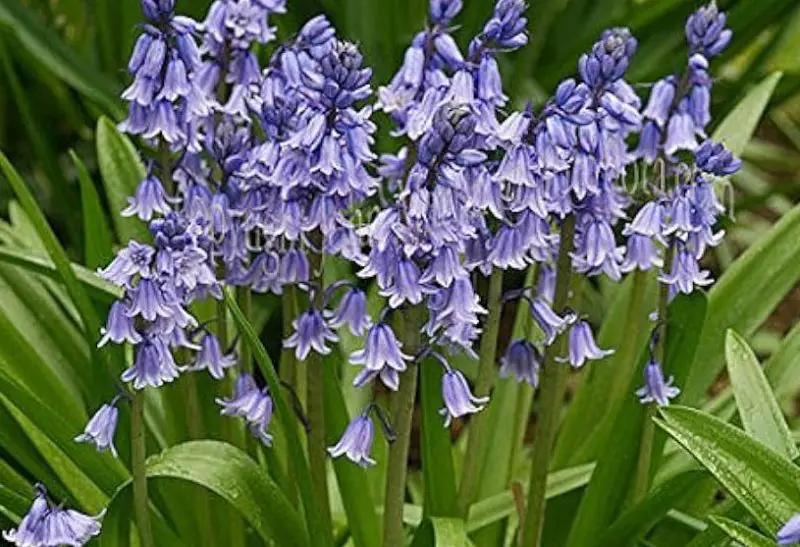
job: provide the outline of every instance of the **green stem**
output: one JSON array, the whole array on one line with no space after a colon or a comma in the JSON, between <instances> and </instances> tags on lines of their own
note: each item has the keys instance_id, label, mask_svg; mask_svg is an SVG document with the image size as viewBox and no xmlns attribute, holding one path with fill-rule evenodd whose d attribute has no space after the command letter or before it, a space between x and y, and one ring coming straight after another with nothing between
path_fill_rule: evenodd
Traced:
<instances>
[{"instance_id":1,"label":"green stem","mask_svg":"<svg viewBox=\"0 0 800 547\"><path fill-rule=\"evenodd\" d=\"M419 365L412 362L402 377L398 391L395 393L392 411L394 420L393 429L396 439L389 450L383 522L383 547L402 547L404 543L403 523L402 519L407 475L407 462L410 443L413 416L419 371ZM420 342L420 310L412 307L404 318L403 351L410 356L417 352Z\"/></svg>"},{"instance_id":2,"label":"green stem","mask_svg":"<svg viewBox=\"0 0 800 547\"><path fill-rule=\"evenodd\" d=\"M502 309L502 293L503 271L496 268L491 275L487 303L488 314L481 342L477 376L475 382L474 391L476 396L483 397L489 394L495 375L495 364ZM469 435L462 470L458 501L459 514L466 516L470 506L475 498L480 481L481 464L484 460L488 438L487 423L487 413L478 413L471 418Z\"/></svg>"},{"instance_id":3,"label":"green stem","mask_svg":"<svg viewBox=\"0 0 800 547\"><path fill-rule=\"evenodd\" d=\"M155 547L150 517L148 498L148 489L145 464L147 453L144 420L143 394L138 392L133 394L133 399L131 407L131 463L133 479L133 489L135 516L139 534L141 547Z\"/></svg>"},{"instance_id":4,"label":"green stem","mask_svg":"<svg viewBox=\"0 0 800 547\"><path fill-rule=\"evenodd\" d=\"M637 468L632 491L632 500L634 504L643 498L649 489L653 446L655 435L655 423L653 419L656 412L656 403L650 403L645 410L645 415L641 437L637 462ZM652 357L663 367L665 363L666 355L667 312L669 301L669 285L662 283L660 287L658 314L658 333ZM675 249L675 245L669 245L664 262L664 268L667 272L671 270Z\"/></svg>"},{"instance_id":5,"label":"green stem","mask_svg":"<svg viewBox=\"0 0 800 547\"><path fill-rule=\"evenodd\" d=\"M238 287L238 303L243 313L248 320L252 321L252 294L249 288L243 287ZM242 340L239 345L239 360L243 371L252 375L253 369L252 355L249 345Z\"/></svg>"},{"instance_id":6,"label":"green stem","mask_svg":"<svg viewBox=\"0 0 800 547\"><path fill-rule=\"evenodd\" d=\"M561 335L546 351L539 391L540 397L535 439L533 445L532 467L530 475L526 513L521 529L520 547L535 547L539 545L544 523L546 479L553 445L556 437L568 372L568 366L557 362L555 357L565 354L567 336ZM556 287L553 308L557 313L561 313L570 299L570 288L575 299L580 295L579 276L574 277L576 281L573 285L572 268L570 254L573 247L575 228L575 217L571 214L564 222L561 232L561 240L557 265Z\"/></svg>"},{"instance_id":7,"label":"green stem","mask_svg":"<svg viewBox=\"0 0 800 547\"><path fill-rule=\"evenodd\" d=\"M324 373L322 356L313 350L306 361L306 377L307 389L306 410L309 424L308 445L309 464L311 477L324 528L332 532L327 476L327 460L328 456L325 438L324 391ZM309 305L321 310L323 306L324 292L324 283L322 257L318 254L312 252L310 261L312 270L314 291L313 298ZM315 248L322 248L321 235L317 233L313 238Z\"/></svg>"}]
</instances>

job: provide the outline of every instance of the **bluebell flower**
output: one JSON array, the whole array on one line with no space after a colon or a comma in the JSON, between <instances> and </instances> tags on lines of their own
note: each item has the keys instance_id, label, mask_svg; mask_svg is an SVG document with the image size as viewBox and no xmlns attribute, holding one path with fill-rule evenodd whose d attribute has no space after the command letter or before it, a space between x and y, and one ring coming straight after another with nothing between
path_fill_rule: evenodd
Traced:
<instances>
[{"instance_id":1,"label":"bluebell flower","mask_svg":"<svg viewBox=\"0 0 800 547\"><path fill-rule=\"evenodd\" d=\"M462 0L431 0L429 3L429 16L432 23L444 26L448 25L453 18L459 13L463 5Z\"/></svg>"},{"instance_id":2,"label":"bluebell flower","mask_svg":"<svg viewBox=\"0 0 800 547\"><path fill-rule=\"evenodd\" d=\"M357 375L354 381L355 386L360 387L379 375L382 381L389 389L396 390L399 386L399 373L405 371L407 367L406 362L412 358L402 352L402 344L397 338L390 326L382 322L378 322L368 331L363 349L357 350L351 354L349 361L351 364L364 366L363 370Z\"/></svg>"},{"instance_id":3,"label":"bluebell flower","mask_svg":"<svg viewBox=\"0 0 800 547\"><path fill-rule=\"evenodd\" d=\"M440 410L440 414L445 417L445 427L449 427L453 418L458 418L467 414L477 413L483 409L485 404L489 402L489 397L477 397L472 394L466 379L462 373L456 369L449 369L444 374L442 380L442 393L445 406Z\"/></svg>"},{"instance_id":4,"label":"bluebell flower","mask_svg":"<svg viewBox=\"0 0 800 547\"><path fill-rule=\"evenodd\" d=\"M712 57L721 53L729 43L732 36L732 31L726 28L726 14L718 10L716 3L713 1L700 8L688 18L685 28L686 39L690 46L692 52L699 52L708 57Z\"/></svg>"},{"instance_id":5,"label":"bluebell flower","mask_svg":"<svg viewBox=\"0 0 800 547\"><path fill-rule=\"evenodd\" d=\"M109 404L103 404L92 417L86 426L85 431L74 438L75 442L88 442L94 444L99 452L110 450L114 457L117 458L117 451L114 445L114 436L118 420L118 410L115 405L118 398L116 398Z\"/></svg>"},{"instance_id":6,"label":"bluebell flower","mask_svg":"<svg viewBox=\"0 0 800 547\"><path fill-rule=\"evenodd\" d=\"M533 387L537 387L542 360L542 355L532 343L526 340L520 339L510 343L505 354L501 359L500 377L504 378L512 376L519 382L524 381L528 382Z\"/></svg>"},{"instance_id":7,"label":"bluebell flower","mask_svg":"<svg viewBox=\"0 0 800 547\"><path fill-rule=\"evenodd\" d=\"M670 273L662 272L658 278L661 282L674 287L674 289L683 293L689 294L694 290L695 286L706 286L711 284L713 280L709 277L710 272L706 270L701 270L695 254L690 251L685 245L680 245L674 257Z\"/></svg>"},{"instance_id":8,"label":"bluebell flower","mask_svg":"<svg viewBox=\"0 0 800 547\"><path fill-rule=\"evenodd\" d=\"M148 321L155 321L157 317L170 318L176 314L169 296L156 281L148 278L140 279L140 280L129 292L131 300L127 313L130 318L139 316Z\"/></svg>"},{"instance_id":9,"label":"bluebell flower","mask_svg":"<svg viewBox=\"0 0 800 547\"><path fill-rule=\"evenodd\" d=\"M160 180L151 174L142 181L137 188L135 197L128 198L129 206L120 213L124 216L138 216L141 220L148 221L152 219L154 213L167 214L171 209L167 199L167 195Z\"/></svg>"},{"instance_id":10,"label":"bluebell flower","mask_svg":"<svg viewBox=\"0 0 800 547\"><path fill-rule=\"evenodd\" d=\"M676 92L676 84L674 76L670 76L655 83L652 87L646 109L641 113L644 117L656 122L659 128L664 128L669 118Z\"/></svg>"},{"instance_id":11,"label":"bluebell flower","mask_svg":"<svg viewBox=\"0 0 800 547\"><path fill-rule=\"evenodd\" d=\"M133 382L134 389L138 390L148 387L159 387L176 379L179 375L179 370L169 349L164 340L148 333L143 342L136 346L135 351L134 364L123 372L121 379L125 382Z\"/></svg>"},{"instance_id":12,"label":"bluebell flower","mask_svg":"<svg viewBox=\"0 0 800 547\"><path fill-rule=\"evenodd\" d=\"M636 395L639 397L642 404L655 403L661 406L668 406L670 399L677 397L680 393L680 389L672 385L673 381L672 376L665 380L661 366L657 361L650 359L644 369L644 373L645 385L636 390Z\"/></svg>"},{"instance_id":13,"label":"bluebell flower","mask_svg":"<svg viewBox=\"0 0 800 547\"><path fill-rule=\"evenodd\" d=\"M287 348L295 348L295 354L298 360L305 360L312 350L321 355L327 355L331 351L327 344L339 340L338 336L331 329L326 322L321 312L317 309L312 307L294 320L292 324L294 331L282 344Z\"/></svg>"},{"instance_id":14,"label":"bluebell flower","mask_svg":"<svg viewBox=\"0 0 800 547\"><path fill-rule=\"evenodd\" d=\"M139 243L135 241L130 241L127 246L121 249L109 265L104 269L98 270L98 273L105 279L119 286L128 286L135 276L150 277L152 274L151 266L152 260L155 254L155 249L148 245Z\"/></svg>"},{"instance_id":15,"label":"bluebell flower","mask_svg":"<svg viewBox=\"0 0 800 547\"><path fill-rule=\"evenodd\" d=\"M710 140L705 140L698 148L695 153L695 162L698 169L707 173L722 177L734 174L741 168L741 160L733 156L732 152L726 149L722 143L716 143Z\"/></svg>"},{"instance_id":16,"label":"bluebell flower","mask_svg":"<svg viewBox=\"0 0 800 547\"><path fill-rule=\"evenodd\" d=\"M200 349L192 370L208 370L212 377L218 380L223 379L226 369L235 365L237 361L233 354L223 354L219 341L213 334L206 333L203 337L200 343Z\"/></svg>"},{"instance_id":17,"label":"bluebell flower","mask_svg":"<svg viewBox=\"0 0 800 547\"><path fill-rule=\"evenodd\" d=\"M614 353L614 350L604 350L600 348L595 341L590 325L584 319L574 322L570 329L568 341L568 360L571 365L576 368L582 367L586 360L598 360Z\"/></svg>"},{"instance_id":18,"label":"bluebell flower","mask_svg":"<svg viewBox=\"0 0 800 547\"><path fill-rule=\"evenodd\" d=\"M653 268L659 268L663 267L663 260L653 238L647 235L636 233L632 233L627 240L624 260L620 265L620 270L626 273L637 269L643 271L647 271Z\"/></svg>"},{"instance_id":19,"label":"bluebell flower","mask_svg":"<svg viewBox=\"0 0 800 547\"><path fill-rule=\"evenodd\" d=\"M264 445L271 446L273 437L266 431L272 419L273 409L273 402L267 388L259 389L252 376L244 373L237 378L234 396L227 399L216 399L216 402L222 406L221 415L240 417L246 421L252 432Z\"/></svg>"},{"instance_id":20,"label":"bluebell flower","mask_svg":"<svg viewBox=\"0 0 800 547\"><path fill-rule=\"evenodd\" d=\"M71 509L65 509L61 506L51 506L47 499L47 491L43 484L36 484L37 494L28 512L23 518L16 529L4 530L1 537L17 547L39 547L62 546L81 547L100 534L101 528L100 520L106 511L96 516L90 516Z\"/></svg>"},{"instance_id":21,"label":"bluebell flower","mask_svg":"<svg viewBox=\"0 0 800 547\"><path fill-rule=\"evenodd\" d=\"M370 456L374 434L372 421L367 414L361 414L351 421L337 444L327 449L330 456L335 458L344 455L353 462L364 468L374 465L376 462Z\"/></svg>"},{"instance_id":22,"label":"bluebell flower","mask_svg":"<svg viewBox=\"0 0 800 547\"><path fill-rule=\"evenodd\" d=\"M137 344L142 341L142 337L135 327L134 321L129 312L128 305L123 301L118 300L112 304L108 315L106 327L101 328L101 338L97 345L99 348L111 341L119 345L125 342L132 344Z\"/></svg>"},{"instance_id":23,"label":"bluebell flower","mask_svg":"<svg viewBox=\"0 0 800 547\"><path fill-rule=\"evenodd\" d=\"M477 40L481 42L488 42L490 46L505 49L515 49L527 44L527 35L526 31L527 21L523 15L527 4L522 0L499 0L496 4L492 16L486 24Z\"/></svg>"},{"instance_id":24,"label":"bluebell flower","mask_svg":"<svg viewBox=\"0 0 800 547\"><path fill-rule=\"evenodd\" d=\"M591 52L582 55L579 61L579 72L584 82L592 88L600 88L612 83L622 77L628 66L631 58L637 48L637 42L628 29L622 28L617 28L604 31L600 39L593 47Z\"/></svg>"},{"instance_id":25,"label":"bluebell flower","mask_svg":"<svg viewBox=\"0 0 800 547\"><path fill-rule=\"evenodd\" d=\"M543 297L537 297L530 300L530 309L534 319L543 332L545 337L544 341L545 345L549 345L555 340L556 336L562 332L568 324L567 318L560 316L553 311L549 303Z\"/></svg>"},{"instance_id":26,"label":"bluebell flower","mask_svg":"<svg viewBox=\"0 0 800 547\"><path fill-rule=\"evenodd\" d=\"M800 512L792 516L781 528L776 535L778 545L791 545L800 542Z\"/></svg>"},{"instance_id":27,"label":"bluebell flower","mask_svg":"<svg viewBox=\"0 0 800 547\"><path fill-rule=\"evenodd\" d=\"M336 309L333 311L326 310L325 314L328 320L328 324L333 328L339 328L346 324L350 332L355 336L362 336L373 323L367 312L366 301L366 294L360 289L356 288L352 288L343 295Z\"/></svg>"}]
</instances>

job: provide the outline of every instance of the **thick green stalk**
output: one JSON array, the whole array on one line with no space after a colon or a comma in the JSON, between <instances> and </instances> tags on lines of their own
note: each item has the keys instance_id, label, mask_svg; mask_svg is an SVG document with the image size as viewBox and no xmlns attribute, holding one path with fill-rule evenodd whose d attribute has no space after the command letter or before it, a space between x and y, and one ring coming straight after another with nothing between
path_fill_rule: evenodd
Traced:
<instances>
[{"instance_id":1,"label":"thick green stalk","mask_svg":"<svg viewBox=\"0 0 800 547\"><path fill-rule=\"evenodd\" d=\"M656 412L656 403L649 404L645 410L645 415L639 449L637 464L637 469L631 494L633 503L642 499L648 491L651 473L652 452L655 435L655 423L653 419ZM667 313L669 302L669 285L662 283L660 289L658 312L657 338L653 352L653 357L663 368L666 358ZM675 250L675 245L669 245L664 262L664 271L670 272Z\"/></svg>"},{"instance_id":2,"label":"thick green stalk","mask_svg":"<svg viewBox=\"0 0 800 547\"><path fill-rule=\"evenodd\" d=\"M324 373L322 357L313 350L305 362L307 389L306 409L309 425L308 444L309 466L316 497L324 527L332 531L327 476L327 460L328 456L325 438L324 391ZM310 261L313 275L314 291L311 306L322 309L324 296L323 266L320 254L312 252ZM322 248L321 236L316 233L315 242L315 248Z\"/></svg>"},{"instance_id":3,"label":"thick green stalk","mask_svg":"<svg viewBox=\"0 0 800 547\"><path fill-rule=\"evenodd\" d=\"M412 422L419 371L417 363L412 363L402 376L398 390L394 395L392 411L394 420L393 429L396 438L389 451L383 523L383 547L402 547L404 543L403 523L402 518L405 496L407 472L407 463L412 426ZM419 350L421 321L419 308L412 308L403 316L404 334L403 338L404 352L409 355L413 355Z\"/></svg>"},{"instance_id":4,"label":"thick green stalk","mask_svg":"<svg viewBox=\"0 0 800 547\"><path fill-rule=\"evenodd\" d=\"M474 390L476 397L488 396L495 376L495 364L502 309L502 293L503 271L495 268L491 276L487 304L488 314L481 342L477 376L475 381ZM471 418L470 428L458 496L458 508L461 515L466 517L468 511L475 498L480 482L481 464L483 463L489 437L487 429L487 413L478 413Z\"/></svg>"},{"instance_id":5,"label":"thick green stalk","mask_svg":"<svg viewBox=\"0 0 800 547\"><path fill-rule=\"evenodd\" d=\"M141 547L155 547L150 517L148 497L148 489L145 464L146 456L146 442L144 420L143 395L140 391L133 395L131 407L131 441L132 445L131 454L131 462L133 481L134 511L139 534L140 543Z\"/></svg>"},{"instance_id":6,"label":"thick green stalk","mask_svg":"<svg viewBox=\"0 0 800 547\"><path fill-rule=\"evenodd\" d=\"M566 335L561 335L546 351L539 390L540 397L535 439L533 445L532 467L530 477L525 517L521 529L520 546L525 547L538 547L544 524L546 481L551 452L557 432L569 367L556 361L557 356L564 355L567 339ZM578 282L573 283L572 268L570 254L573 248L575 227L574 215L570 215L564 223L561 232L561 240L557 265L556 286L553 308L557 313L562 313L570 299L570 288L576 299L580 293L580 287Z\"/></svg>"}]
</instances>

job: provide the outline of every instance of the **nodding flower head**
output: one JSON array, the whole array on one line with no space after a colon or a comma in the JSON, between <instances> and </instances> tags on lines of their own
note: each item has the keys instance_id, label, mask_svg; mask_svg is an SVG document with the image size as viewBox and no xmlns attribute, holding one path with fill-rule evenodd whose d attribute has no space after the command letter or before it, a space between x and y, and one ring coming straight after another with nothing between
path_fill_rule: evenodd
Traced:
<instances>
[{"instance_id":1,"label":"nodding flower head","mask_svg":"<svg viewBox=\"0 0 800 547\"><path fill-rule=\"evenodd\" d=\"M572 325L569 335L569 353L568 360L573 367L580 368L588 360L596 360L601 359L613 353L615 350L604 350L600 348L595 341L590 325L585 321L579 320Z\"/></svg>"},{"instance_id":2,"label":"nodding flower head","mask_svg":"<svg viewBox=\"0 0 800 547\"><path fill-rule=\"evenodd\" d=\"M259 389L251 375L242 373L237 379L234 396L227 399L217 399L216 402L222 406L221 415L242 417L249 426L253 434L267 446L272 444L272 436L266 431L272 418L273 408L273 402L267 388Z\"/></svg>"},{"instance_id":3,"label":"nodding flower head","mask_svg":"<svg viewBox=\"0 0 800 547\"><path fill-rule=\"evenodd\" d=\"M519 382L524 381L528 382L532 387L537 387L539 375L542 359L542 355L532 343L526 340L514 340L508 347L505 354L501 359L501 363L500 376L504 378L512 376Z\"/></svg>"},{"instance_id":4,"label":"nodding flower head","mask_svg":"<svg viewBox=\"0 0 800 547\"><path fill-rule=\"evenodd\" d=\"M489 46L504 49L515 49L526 44L528 39L526 30L527 20L523 15L527 6L523 0L499 0L496 4L492 17L486 24L478 40L489 44Z\"/></svg>"},{"instance_id":5,"label":"nodding flower head","mask_svg":"<svg viewBox=\"0 0 800 547\"><path fill-rule=\"evenodd\" d=\"M412 358L402 352L402 343L398 340L390 326L383 322L379 322L368 331L363 349L353 352L350 357L350 363L365 367L354 380L355 385L360 387L378 375L386 386L393 390L397 390L399 386L399 373L407 368L406 362Z\"/></svg>"},{"instance_id":6,"label":"nodding flower head","mask_svg":"<svg viewBox=\"0 0 800 547\"><path fill-rule=\"evenodd\" d=\"M328 448L329 455L334 458L344 455L353 462L364 468L374 465L376 462L370 456L374 434L374 427L372 422L368 415L365 413L358 416L351 421L337 444Z\"/></svg>"},{"instance_id":7,"label":"nodding flower head","mask_svg":"<svg viewBox=\"0 0 800 547\"><path fill-rule=\"evenodd\" d=\"M114 457L117 458L117 452L113 441L118 419L118 410L115 405L116 398L111 404L103 404L97 412L92 417L86 426L85 431L81 434L75 437L75 442L85 442L94 444L99 452L110 450Z\"/></svg>"},{"instance_id":8,"label":"nodding flower head","mask_svg":"<svg viewBox=\"0 0 800 547\"><path fill-rule=\"evenodd\" d=\"M726 28L726 14L717 8L716 2L712 2L700 8L692 14L686 22L685 31L686 38L692 53L701 53L707 57L712 57L721 53L727 46L732 36L732 31Z\"/></svg>"},{"instance_id":9,"label":"nodding flower head","mask_svg":"<svg viewBox=\"0 0 800 547\"><path fill-rule=\"evenodd\" d=\"M324 319L322 313L317 309L312 307L293 321L294 333L284 341L284 348L295 348L296 359L305 360L308 356L312 349L320 355L327 355L331 351L327 344L329 342L337 342L339 338L328 325Z\"/></svg>"},{"instance_id":10,"label":"nodding flower head","mask_svg":"<svg viewBox=\"0 0 800 547\"><path fill-rule=\"evenodd\" d=\"M346 325L350 331L354 336L362 336L367 329L372 325L372 321L367 312L366 305L366 294L361 289L353 288L343 295L337 307L334 311L326 311L325 314L328 319L328 324L333 328L337 328Z\"/></svg>"},{"instance_id":11,"label":"nodding flower head","mask_svg":"<svg viewBox=\"0 0 800 547\"><path fill-rule=\"evenodd\" d=\"M458 418L467 414L477 413L483 409L485 405L489 401L489 397L477 397L472 394L466 379L462 373L456 369L449 369L444 374L442 381L442 393L445 406L440 410L440 414L445 417L445 427L449 427L453 418Z\"/></svg>"},{"instance_id":12,"label":"nodding flower head","mask_svg":"<svg viewBox=\"0 0 800 547\"><path fill-rule=\"evenodd\" d=\"M645 366L644 373L645 385L636 390L636 394L640 399L641 404L654 403L660 406L668 406L670 399L677 397L680 393L680 389L672 385L673 379L671 376L665 380L661 366L657 361L651 359Z\"/></svg>"},{"instance_id":13,"label":"nodding flower head","mask_svg":"<svg viewBox=\"0 0 800 547\"><path fill-rule=\"evenodd\" d=\"M143 11L145 15L151 22L156 23L162 22L171 18L174 14L175 0L140 0Z\"/></svg>"},{"instance_id":14,"label":"nodding flower head","mask_svg":"<svg viewBox=\"0 0 800 547\"><path fill-rule=\"evenodd\" d=\"M99 535L101 530L101 525L99 521L105 511L96 516L90 516L71 509L66 509L61 506L51 506L47 499L47 491L43 484L37 484L37 494L28 512L20 522L17 528L3 531L1 536L8 542L19 547L38 547L67 545L75 547L80 547L86 544L90 539Z\"/></svg>"}]
</instances>

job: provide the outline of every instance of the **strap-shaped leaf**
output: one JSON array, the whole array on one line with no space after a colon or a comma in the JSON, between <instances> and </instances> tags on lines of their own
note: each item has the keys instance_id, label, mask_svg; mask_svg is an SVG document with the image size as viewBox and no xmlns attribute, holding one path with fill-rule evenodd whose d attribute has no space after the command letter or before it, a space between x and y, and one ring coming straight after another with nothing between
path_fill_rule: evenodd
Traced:
<instances>
[{"instance_id":1,"label":"strap-shaped leaf","mask_svg":"<svg viewBox=\"0 0 800 547\"><path fill-rule=\"evenodd\" d=\"M797 487L800 482L800 469L784 457L754 440L742 431L698 410L678 406L661 409L661 419L656 419L657 424L697 459L754 518L762 528L773 533L800 507L800 491Z\"/></svg>"},{"instance_id":2,"label":"strap-shaped leaf","mask_svg":"<svg viewBox=\"0 0 800 547\"><path fill-rule=\"evenodd\" d=\"M463 520L454 518L438 517L426 518L417 530L410 547L436 547L440 546L455 547L473 547L472 542L468 538L465 525Z\"/></svg>"},{"instance_id":3,"label":"strap-shaped leaf","mask_svg":"<svg viewBox=\"0 0 800 547\"><path fill-rule=\"evenodd\" d=\"M310 535L318 545L324 545L326 537L330 536L330 530L324 530L320 510L316 503L307 460L304 453L296 422L296 418L283 396L281 383L271 359L265 349L252 325L247 319L231 294L225 293L225 299L227 306L244 342L249 345L255 359L267 383L276 407L276 417L280 422L286 435L286 441L289 455L296 477Z\"/></svg>"},{"instance_id":4,"label":"strap-shaped leaf","mask_svg":"<svg viewBox=\"0 0 800 547\"><path fill-rule=\"evenodd\" d=\"M711 516L710 521L716 526L726 533L730 538L742 545L749 547L775 547L775 540L766 537L736 521L724 517L716 516Z\"/></svg>"},{"instance_id":5,"label":"strap-shaped leaf","mask_svg":"<svg viewBox=\"0 0 800 547\"><path fill-rule=\"evenodd\" d=\"M76 167L81 193L81 198L84 234L84 258L86 265L92 268L105 267L113 257L112 242L112 234L105 216L100 198L87 169L82 160L76 155L74 151L70 151L71 158Z\"/></svg>"},{"instance_id":6,"label":"strap-shaped leaf","mask_svg":"<svg viewBox=\"0 0 800 547\"><path fill-rule=\"evenodd\" d=\"M739 414L746 432L755 439L792 460L800 454L793 440L785 420L757 358L744 339L731 329L726 333L725 350L729 373Z\"/></svg>"},{"instance_id":7,"label":"strap-shaped leaf","mask_svg":"<svg viewBox=\"0 0 800 547\"><path fill-rule=\"evenodd\" d=\"M98 120L96 132L96 142L98 161L115 228L120 241L124 243L132 239L146 242L150 237L145 224L136 217L123 217L120 213L128 204L128 198L133 196L139 184L145 178L145 169L135 148L127 137L119 133L113 122L107 118L102 117Z\"/></svg>"},{"instance_id":8,"label":"strap-shaped leaf","mask_svg":"<svg viewBox=\"0 0 800 547\"><path fill-rule=\"evenodd\" d=\"M290 546L309 546L309 539L300 516L280 489L262 469L246 454L232 445L220 441L202 440L180 444L148 459L145 470L148 479L176 479L196 484L218 495L236 509L266 543ZM131 485L130 480L118 489L109 507L106 518L113 522L118 522L127 505L124 500ZM113 537L116 526L103 533L103 545L121 546L130 544L127 537ZM116 534L125 534L117 530ZM190 505L192 500L185 500Z\"/></svg>"}]
</instances>

